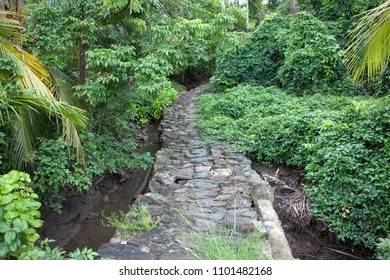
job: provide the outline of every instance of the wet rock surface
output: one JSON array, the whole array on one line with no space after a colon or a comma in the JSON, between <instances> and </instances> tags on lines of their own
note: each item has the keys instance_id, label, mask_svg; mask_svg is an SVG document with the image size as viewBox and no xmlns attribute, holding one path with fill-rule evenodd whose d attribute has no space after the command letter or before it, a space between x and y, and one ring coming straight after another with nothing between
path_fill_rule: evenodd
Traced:
<instances>
[{"instance_id":1,"label":"wet rock surface","mask_svg":"<svg viewBox=\"0 0 390 280\"><path fill-rule=\"evenodd\" d=\"M163 148L157 152L153 175L149 183L150 192L139 196L136 202L146 203L149 207L149 213L154 217L159 217L161 221L161 226L155 230L125 238L118 231L108 244L103 244L98 251L102 259L141 259L150 260L155 259L174 260L187 259L188 255L181 242L186 234L186 230L194 230L201 231L206 230L210 227L233 227L237 230L244 232L261 230L263 238L263 255L269 259L292 259L291 252L276 214L272 208L273 190L251 167L251 162L242 155L234 153L232 147L225 143L214 144L209 148L203 147L200 137L195 127L196 115L196 108L193 100L202 89L198 89L182 92L178 98L170 107L165 110L161 124Z\"/></svg>"}]
</instances>

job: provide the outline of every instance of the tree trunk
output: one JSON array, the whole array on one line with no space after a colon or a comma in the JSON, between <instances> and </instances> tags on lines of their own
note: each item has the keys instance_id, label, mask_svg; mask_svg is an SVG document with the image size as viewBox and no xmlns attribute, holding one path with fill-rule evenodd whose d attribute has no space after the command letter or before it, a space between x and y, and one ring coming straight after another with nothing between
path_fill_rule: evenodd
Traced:
<instances>
[{"instance_id":1,"label":"tree trunk","mask_svg":"<svg viewBox=\"0 0 390 280\"><path fill-rule=\"evenodd\" d=\"M291 3L291 12L292 14L296 14L297 12L297 0L292 0Z\"/></svg>"},{"instance_id":2,"label":"tree trunk","mask_svg":"<svg viewBox=\"0 0 390 280\"><path fill-rule=\"evenodd\" d=\"M79 72L80 85L84 85L86 81L86 59L85 54L87 47L88 46L84 43L82 42L80 43L79 52Z\"/></svg>"}]
</instances>

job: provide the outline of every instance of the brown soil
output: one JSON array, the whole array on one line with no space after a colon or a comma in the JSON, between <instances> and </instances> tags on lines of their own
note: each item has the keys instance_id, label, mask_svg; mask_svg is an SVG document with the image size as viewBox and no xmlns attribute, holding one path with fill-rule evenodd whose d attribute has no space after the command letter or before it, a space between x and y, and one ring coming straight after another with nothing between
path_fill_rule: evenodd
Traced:
<instances>
[{"instance_id":1,"label":"brown soil","mask_svg":"<svg viewBox=\"0 0 390 280\"><path fill-rule=\"evenodd\" d=\"M350 243L337 240L334 234L330 232L327 226L323 223L316 221L310 216L309 209L310 202L305 195L301 185L303 178L301 170L287 166L269 167L253 161L252 168L255 170L275 188L275 196L274 207L279 216L294 257L299 259L310 260L341 260L368 259L372 259L372 253L364 249L355 247Z\"/></svg>"},{"instance_id":2,"label":"brown soil","mask_svg":"<svg viewBox=\"0 0 390 280\"><path fill-rule=\"evenodd\" d=\"M75 249L76 246L68 245L75 242L74 238L86 224L99 223L102 218L102 211L109 214L117 209L111 209L113 204L117 203L122 204L129 205L131 201L120 201L120 194L123 190L122 181L119 175L115 174L110 174L105 176L93 190L82 194L69 194L66 198L61 213L55 213L49 206L44 206L40 209L44 225L38 232L42 239L47 238L55 240L52 245L71 250ZM107 242L112 235L114 234L115 230L111 228L106 228L102 226L97 232L91 232L90 237L91 240L98 238L98 236L106 236L103 242ZM96 244L86 241L82 242L81 247L86 247L97 249L100 244ZM126 172L132 173L130 170Z\"/></svg>"}]
</instances>

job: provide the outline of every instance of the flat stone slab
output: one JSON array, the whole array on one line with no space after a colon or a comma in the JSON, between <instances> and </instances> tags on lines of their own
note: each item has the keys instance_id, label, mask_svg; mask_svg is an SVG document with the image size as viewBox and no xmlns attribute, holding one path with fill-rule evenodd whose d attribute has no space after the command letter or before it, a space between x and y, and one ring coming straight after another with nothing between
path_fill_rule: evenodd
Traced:
<instances>
[{"instance_id":1,"label":"flat stone slab","mask_svg":"<svg viewBox=\"0 0 390 280\"><path fill-rule=\"evenodd\" d=\"M98 250L99 255L102 255L101 259L108 260L156 260L157 258L155 255L141 251L139 248L132 245L124 244L115 244L107 243L100 246Z\"/></svg>"}]
</instances>

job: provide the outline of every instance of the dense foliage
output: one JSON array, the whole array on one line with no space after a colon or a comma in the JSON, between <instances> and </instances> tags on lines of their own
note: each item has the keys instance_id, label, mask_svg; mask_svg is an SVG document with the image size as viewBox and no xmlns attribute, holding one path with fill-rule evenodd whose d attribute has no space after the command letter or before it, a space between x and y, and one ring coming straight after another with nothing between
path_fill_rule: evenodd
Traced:
<instances>
[{"instance_id":1,"label":"dense foliage","mask_svg":"<svg viewBox=\"0 0 390 280\"><path fill-rule=\"evenodd\" d=\"M240 83L254 83L266 86L271 85L276 83L276 78L277 72L284 60L284 53L286 46L284 36L288 28L288 23L284 17L274 14L264 19L256 30L250 34L246 45L238 45L237 47L229 49L221 56L217 59L217 68L213 79L222 89Z\"/></svg>"},{"instance_id":2,"label":"dense foliage","mask_svg":"<svg viewBox=\"0 0 390 280\"><path fill-rule=\"evenodd\" d=\"M278 72L278 78L282 87L287 91L300 94L306 92L310 93L320 91L327 93L332 91L336 93L345 90L348 86L352 87L351 81L348 80L348 76L345 66L342 65L342 52L335 38L328 33L324 24L309 13L303 12L297 14L290 26L289 33L286 38L287 46L284 54L285 58L284 62Z\"/></svg>"},{"instance_id":3,"label":"dense foliage","mask_svg":"<svg viewBox=\"0 0 390 280\"><path fill-rule=\"evenodd\" d=\"M199 101L202 116L197 124L210 141L220 140L233 142L250 157L268 163L283 163L304 167L307 182L306 193L312 201L311 214L324 222L340 237L373 248L380 236L378 258L388 258L389 208L389 103L390 73L387 67L375 81L368 82L365 76L360 84L353 84L342 60L344 50L350 42L348 32L355 27L358 15L380 4L382 0L356 1L309 0L296 1L272 0L266 2L258 0L250 1L249 10L217 0L184 1L172 0L104 0L28 1L15 0L2 2L0 15L0 175L0 211L0 258L93 258L94 253L87 249L68 254L48 246L49 241L39 241L34 229L41 225L38 208L42 203L60 212L66 194L88 192L95 176L125 168L146 167L151 161L150 156L136 154L135 131L154 119L160 118L162 112L177 96L177 81L190 88L212 76L213 86L223 94L203 96ZM25 170L30 176L12 169Z\"/></svg>"},{"instance_id":4,"label":"dense foliage","mask_svg":"<svg viewBox=\"0 0 390 280\"><path fill-rule=\"evenodd\" d=\"M357 244L363 244L368 247L373 247L378 236L385 236L390 226L390 211L388 203L390 197L388 185L390 171L389 154L390 98L370 99L363 97L324 96L319 94L303 97L287 94L275 88L268 88L248 86L238 86L221 95L204 95L198 101L202 117L198 122L198 127L213 140L231 141L237 144L240 150L258 161L273 163L286 163L290 165L305 167L305 176L309 183L306 189L307 194L312 201L311 214L318 219L327 222L340 239L351 239Z\"/></svg>"},{"instance_id":5,"label":"dense foliage","mask_svg":"<svg viewBox=\"0 0 390 280\"><path fill-rule=\"evenodd\" d=\"M21 259L25 260L38 259L79 259L92 259L98 254L90 249L85 248L81 250L79 249L69 253L57 247L51 248L48 244L53 240L39 240L40 236L37 234L36 229L42 226L43 222L40 218L40 214L39 210L41 203L37 201L38 196L30 186L31 180L28 174L13 170L6 174L0 176L0 260L7 259Z\"/></svg>"},{"instance_id":6,"label":"dense foliage","mask_svg":"<svg viewBox=\"0 0 390 280\"><path fill-rule=\"evenodd\" d=\"M250 34L247 44L226 51L218 60L214 81L221 89L240 83L250 83L265 86L276 85L280 86L288 91L300 94L316 92L332 93L354 89L345 67L342 63L342 52L337 41L329 32L325 24L307 12L301 12L292 18L287 18L276 14L272 14L264 19L256 30Z\"/></svg>"},{"instance_id":7,"label":"dense foliage","mask_svg":"<svg viewBox=\"0 0 390 280\"><path fill-rule=\"evenodd\" d=\"M22 94L29 97L36 89L23 87L18 79L22 76L18 60L13 59L13 53L0 52L1 96L0 150L1 172L5 173L12 169L27 166L40 201L60 212L61 203L68 193L83 193L91 188L93 178L106 172L115 172L119 169L145 167L151 163L151 156L136 154L137 143L133 139L134 131L154 119L160 118L163 109L169 105L177 95L172 78L189 85L210 76L215 67L215 58L220 49L237 43L242 33L234 31L242 24L245 17L241 8L235 6L222 9L221 2L212 0L196 1L136 1L74 0L68 1L29 1L25 8L0 16L4 29L0 36L8 40L13 39L28 50L35 64L28 65L33 69L39 65L42 73L41 78L48 85L45 94L53 94L57 103L53 104L43 100L14 99ZM12 147L16 139L26 146L22 151L20 143L16 146L24 153L19 164L15 164ZM85 127L86 117L82 115L82 109L88 112L88 127ZM4 9L11 10L16 7L5 4ZM27 100L28 104L19 112L19 107ZM36 130L30 132L31 123L35 123ZM41 110L52 119L42 118ZM20 8L24 5L21 1L17 1Z\"/></svg>"}]
</instances>

